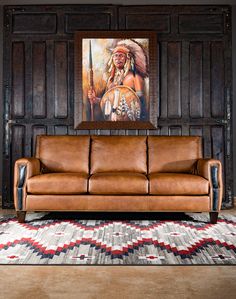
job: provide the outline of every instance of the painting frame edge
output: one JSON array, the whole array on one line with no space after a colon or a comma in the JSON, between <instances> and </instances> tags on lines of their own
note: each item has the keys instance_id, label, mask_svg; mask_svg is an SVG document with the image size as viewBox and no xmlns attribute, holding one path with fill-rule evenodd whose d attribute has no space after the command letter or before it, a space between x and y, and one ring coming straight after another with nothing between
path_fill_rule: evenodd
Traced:
<instances>
[{"instance_id":1,"label":"painting frame edge","mask_svg":"<svg viewBox=\"0 0 236 299\"><path fill-rule=\"evenodd\" d=\"M79 130L109 129L157 129L157 125L159 101L159 62L158 58L159 51L157 41L157 36L155 31L135 31L131 30L123 31L109 31L76 31L74 35L74 129ZM149 38L149 116L149 121L83 121L83 100L82 77L82 42L83 38L130 38Z\"/></svg>"}]
</instances>

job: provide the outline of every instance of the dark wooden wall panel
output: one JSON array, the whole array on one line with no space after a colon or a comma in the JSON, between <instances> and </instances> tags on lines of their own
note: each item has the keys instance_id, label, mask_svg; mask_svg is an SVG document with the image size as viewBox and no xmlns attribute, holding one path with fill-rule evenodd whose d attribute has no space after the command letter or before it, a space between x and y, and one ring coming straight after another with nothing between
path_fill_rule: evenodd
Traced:
<instances>
[{"instance_id":1,"label":"dark wooden wall panel","mask_svg":"<svg viewBox=\"0 0 236 299\"><path fill-rule=\"evenodd\" d=\"M33 95L32 80L32 54L33 56L32 49L32 42L28 40L26 41L25 42L25 75L25 95L24 99L25 111L25 119L30 119L32 116Z\"/></svg>"},{"instance_id":2,"label":"dark wooden wall panel","mask_svg":"<svg viewBox=\"0 0 236 299\"><path fill-rule=\"evenodd\" d=\"M211 144L212 140L211 131L211 127L206 125L207 126L203 126L203 130L204 144L204 151L203 153L205 158L211 158L212 156L212 146Z\"/></svg>"},{"instance_id":3,"label":"dark wooden wall panel","mask_svg":"<svg viewBox=\"0 0 236 299\"><path fill-rule=\"evenodd\" d=\"M167 58L168 56L167 74L168 78L167 81L168 91L167 89L168 99L168 117L171 118L181 117L181 83L180 71L181 65L181 43L179 42L170 42L171 43L168 43Z\"/></svg>"},{"instance_id":4,"label":"dark wooden wall panel","mask_svg":"<svg viewBox=\"0 0 236 299\"><path fill-rule=\"evenodd\" d=\"M66 31L67 33L71 33L77 30L102 30L107 27L107 24L111 25L110 14L103 13L99 14L99 19L97 13L88 13L86 14L67 14L65 17L66 27ZM110 29L112 28L107 28Z\"/></svg>"},{"instance_id":5,"label":"dark wooden wall panel","mask_svg":"<svg viewBox=\"0 0 236 299\"><path fill-rule=\"evenodd\" d=\"M213 157L220 160L222 164L223 180L224 186L226 185L225 176L225 159L224 142L223 142L225 138L224 137L224 128L221 126L214 126L211 128L212 144L212 157Z\"/></svg>"},{"instance_id":6,"label":"dark wooden wall panel","mask_svg":"<svg viewBox=\"0 0 236 299\"><path fill-rule=\"evenodd\" d=\"M21 125L14 125L12 129L12 138L14 141L12 144L11 152L13 160L15 160L25 156L25 127Z\"/></svg>"},{"instance_id":7,"label":"dark wooden wall panel","mask_svg":"<svg viewBox=\"0 0 236 299\"><path fill-rule=\"evenodd\" d=\"M173 136L181 136L182 134L182 130L181 126L170 126L168 132L169 130L168 135Z\"/></svg>"},{"instance_id":8,"label":"dark wooden wall panel","mask_svg":"<svg viewBox=\"0 0 236 299\"><path fill-rule=\"evenodd\" d=\"M212 156L216 159L217 159L221 160L223 168L224 168L224 156L225 156L223 144L224 136L224 131L222 126L214 126L211 128L212 132L211 134L212 138Z\"/></svg>"},{"instance_id":9,"label":"dark wooden wall panel","mask_svg":"<svg viewBox=\"0 0 236 299\"><path fill-rule=\"evenodd\" d=\"M203 136L203 129L202 127L194 126L190 126L189 131L189 135L192 136Z\"/></svg>"},{"instance_id":10,"label":"dark wooden wall panel","mask_svg":"<svg viewBox=\"0 0 236 299\"><path fill-rule=\"evenodd\" d=\"M191 73L190 60L190 49L189 41L182 41L181 46L181 87L180 85L181 91L181 112L182 118L187 118L189 117L190 109L190 103L191 99L190 94L190 77Z\"/></svg>"},{"instance_id":11,"label":"dark wooden wall panel","mask_svg":"<svg viewBox=\"0 0 236 299\"><path fill-rule=\"evenodd\" d=\"M31 144L32 148L33 156L35 156L36 146L36 139L37 135L46 135L47 133L47 127L42 125L36 125L32 126L32 146Z\"/></svg>"},{"instance_id":12,"label":"dark wooden wall panel","mask_svg":"<svg viewBox=\"0 0 236 299\"><path fill-rule=\"evenodd\" d=\"M41 13L33 14L27 13L29 14L20 13L22 14L14 14L12 19L13 25L13 30L12 28L13 33L28 33L30 34L35 33L39 34L50 33L54 33L56 32L57 24L57 15L55 14L45 14Z\"/></svg>"},{"instance_id":13,"label":"dark wooden wall panel","mask_svg":"<svg viewBox=\"0 0 236 299\"><path fill-rule=\"evenodd\" d=\"M167 42L161 42L160 45L161 60L160 63L160 71L161 75L160 78L160 82L159 84L161 85L160 90L160 96L161 100L159 105L160 109L160 117L164 119L167 118L167 96L168 92L167 73Z\"/></svg>"},{"instance_id":14,"label":"dark wooden wall panel","mask_svg":"<svg viewBox=\"0 0 236 299\"><path fill-rule=\"evenodd\" d=\"M55 80L54 75L55 71L54 62L54 44L53 40L47 40L46 43L46 55L47 59L46 68L46 84L47 88L46 88L47 108L46 106L47 114L47 119L52 119L54 116L54 109L52 109L55 105L54 101L55 95L54 97L55 91Z\"/></svg>"},{"instance_id":15,"label":"dark wooden wall panel","mask_svg":"<svg viewBox=\"0 0 236 299\"><path fill-rule=\"evenodd\" d=\"M215 117L224 117L224 85L225 87L224 80L224 46L222 42L212 42L211 45L211 78L210 82L212 82L211 86L212 112L212 116Z\"/></svg>"},{"instance_id":16,"label":"dark wooden wall panel","mask_svg":"<svg viewBox=\"0 0 236 299\"><path fill-rule=\"evenodd\" d=\"M211 86L211 78L210 73L211 75L210 69L211 65L210 42L206 41L204 41L203 44L203 83L202 81L203 87L203 116L206 118L210 118L211 116L211 94L210 90Z\"/></svg>"},{"instance_id":17,"label":"dark wooden wall panel","mask_svg":"<svg viewBox=\"0 0 236 299\"><path fill-rule=\"evenodd\" d=\"M46 116L46 85L45 87L46 75L45 71L46 69L46 51L45 42L37 42L33 43L33 64L32 69L33 75L32 73L33 85L33 117L38 118L45 118Z\"/></svg>"},{"instance_id":18,"label":"dark wooden wall panel","mask_svg":"<svg viewBox=\"0 0 236 299\"><path fill-rule=\"evenodd\" d=\"M169 33L170 33L170 16L167 14L158 14L160 15L154 14L148 14L148 18L147 19L146 14L139 13L141 14L133 15L128 15L125 20L126 23L126 27L130 29L130 30L135 29L145 30L146 29L151 30L155 30L156 32Z\"/></svg>"},{"instance_id":19,"label":"dark wooden wall panel","mask_svg":"<svg viewBox=\"0 0 236 299\"><path fill-rule=\"evenodd\" d=\"M67 126L59 125L58 125L54 127L54 135L68 135L68 130Z\"/></svg>"},{"instance_id":20,"label":"dark wooden wall panel","mask_svg":"<svg viewBox=\"0 0 236 299\"><path fill-rule=\"evenodd\" d=\"M222 18L222 14L186 14L184 15L179 15L179 32L182 33L209 33L207 34L223 33L224 28L223 25Z\"/></svg>"},{"instance_id":21,"label":"dark wooden wall panel","mask_svg":"<svg viewBox=\"0 0 236 299\"><path fill-rule=\"evenodd\" d=\"M9 188L13 184L14 176L14 162L18 159L26 156L25 143L25 137L26 133L25 126L21 125L15 125L13 126L12 127L11 134L12 140L14 140L11 145L10 150L11 159L6 172L10 174L9 179L6 184L6 188L4 191L6 192L8 188L8 191L7 193L12 199L13 197L13 188Z\"/></svg>"},{"instance_id":22,"label":"dark wooden wall panel","mask_svg":"<svg viewBox=\"0 0 236 299\"><path fill-rule=\"evenodd\" d=\"M58 118L66 118L68 114L67 115L68 105L68 98L67 69L67 43L65 42L59 42L55 43L55 117Z\"/></svg>"},{"instance_id":23,"label":"dark wooden wall panel","mask_svg":"<svg viewBox=\"0 0 236 299\"><path fill-rule=\"evenodd\" d=\"M190 115L192 117L202 117L203 115L203 104L202 83L202 60L203 56L202 47L202 43L198 42L194 42L196 43L190 43L190 68L189 72L190 78Z\"/></svg>"},{"instance_id":24,"label":"dark wooden wall panel","mask_svg":"<svg viewBox=\"0 0 236 299\"><path fill-rule=\"evenodd\" d=\"M4 160L3 207L12 207L12 189L13 167L15 160L20 157L34 155L36 136L41 134L56 135L85 135L89 134L102 135L167 135L202 136L204 158L214 157L222 160L225 182L224 207L232 207L232 147L231 140L232 136L230 115L231 109L231 71L230 67L231 57L231 35L230 22L231 12L229 6L157 6L67 5L52 5L42 6L11 6L5 7L4 29L5 33L4 80L5 109L4 114ZM73 130L74 102L74 32L78 30L117 30L153 30L157 33L158 73L157 89L159 101L157 115L158 127L154 130Z\"/></svg>"},{"instance_id":25,"label":"dark wooden wall panel","mask_svg":"<svg viewBox=\"0 0 236 299\"><path fill-rule=\"evenodd\" d=\"M12 48L12 102L12 113L14 117L24 117L25 111L25 105L24 101L25 93L25 76L24 72L25 70L24 66L25 58L24 43L22 42L13 43Z\"/></svg>"}]
</instances>

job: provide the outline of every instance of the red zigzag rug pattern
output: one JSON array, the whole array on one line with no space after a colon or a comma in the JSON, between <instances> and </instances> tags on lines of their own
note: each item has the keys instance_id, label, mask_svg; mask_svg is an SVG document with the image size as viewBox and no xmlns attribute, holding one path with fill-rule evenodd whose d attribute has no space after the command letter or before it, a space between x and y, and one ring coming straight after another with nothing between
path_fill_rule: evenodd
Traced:
<instances>
[{"instance_id":1,"label":"red zigzag rug pattern","mask_svg":"<svg viewBox=\"0 0 236 299\"><path fill-rule=\"evenodd\" d=\"M236 264L236 216L221 216L216 225L210 224L207 216L197 215L192 221L150 220L134 220L130 221L118 220L113 221L109 220L39 220L29 221L23 224L19 224L16 218L0 219L0 264L38 264L46 265L50 264L93 265L170 265L212 264Z\"/></svg>"}]
</instances>

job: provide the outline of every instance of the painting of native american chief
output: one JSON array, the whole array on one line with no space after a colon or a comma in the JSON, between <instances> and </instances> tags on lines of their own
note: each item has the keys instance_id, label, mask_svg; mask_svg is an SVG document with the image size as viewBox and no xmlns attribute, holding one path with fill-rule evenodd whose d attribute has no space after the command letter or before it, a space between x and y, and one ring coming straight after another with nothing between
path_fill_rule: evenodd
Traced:
<instances>
[{"instance_id":1,"label":"painting of native american chief","mask_svg":"<svg viewBox=\"0 0 236 299\"><path fill-rule=\"evenodd\" d=\"M115 32L113 38L109 32L107 36L100 35L91 36L91 33L80 38L78 42L80 46L79 65L79 76L74 83L81 84L81 89L79 93L79 102L82 99L81 105L74 108L82 109L82 122L97 122L122 123L128 123L146 122L150 121L150 52L150 38L145 36L138 36L137 31L134 37L130 35L126 35Z\"/></svg>"},{"instance_id":2,"label":"painting of native american chief","mask_svg":"<svg viewBox=\"0 0 236 299\"><path fill-rule=\"evenodd\" d=\"M96 121L102 120L109 121L147 121L149 105L149 94L148 90L149 84L149 78L148 39L107 39L97 38L95 39L83 39L82 51L83 55L83 67L82 71L83 77L83 103L86 107L86 115L85 116L87 120Z\"/></svg>"}]
</instances>

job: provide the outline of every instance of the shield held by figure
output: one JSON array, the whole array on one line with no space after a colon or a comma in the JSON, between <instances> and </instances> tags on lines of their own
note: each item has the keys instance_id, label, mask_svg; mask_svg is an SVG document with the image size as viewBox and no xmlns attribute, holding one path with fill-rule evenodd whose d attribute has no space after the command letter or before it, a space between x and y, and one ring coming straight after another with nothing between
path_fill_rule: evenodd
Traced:
<instances>
[{"instance_id":1,"label":"shield held by figure","mask_svg":"<svg viewBox=\"0 0 236 299\"><path fill-rule=\"evenodd\" d=\"M101 100L100 105L105 120L116 121L135 121L140 120L141 106L140 100L136 93L130 87L121 85L112 88L107 91L103 96Z\"/></svg>"}]
</instances>

